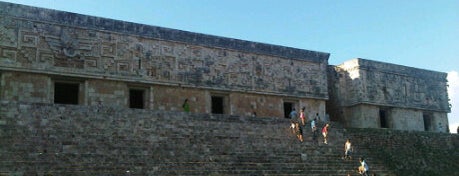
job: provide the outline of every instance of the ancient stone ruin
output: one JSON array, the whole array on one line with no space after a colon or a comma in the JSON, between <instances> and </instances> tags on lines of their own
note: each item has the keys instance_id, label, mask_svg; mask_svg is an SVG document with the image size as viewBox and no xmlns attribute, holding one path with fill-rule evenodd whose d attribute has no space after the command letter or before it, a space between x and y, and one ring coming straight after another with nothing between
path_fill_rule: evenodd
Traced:
<instances>
[{"instance_id":1,"label":"ancient stone ruin","mask_svg":"<svg viewBox=\"0 0 459 176\"><path fill-rule=\"evenodd\" d=\"M358 132L348 134L344 128L385 129L411 131L448 132L447 113L451 112L448 102L446 73L363 59L354 59L337 66L328 64L329 53L301 49L196 33L53 10L0 2L0 122L2 142L6 152L1 153L0 175L215 175L263 175L315 173L319 175L345 174L353 171L354 164L338 162L335 151L340 150L345 136L357 136L365 144L360 155L370 156L375 170L386 175L395 175L370 150L373 146ZM304 107L309 120L319 116L321 125L329 121L336 130L332 132L331 145L317 150L312 143L306 145L306 152L297 153L303 149L282 129L289 122L288 115L293 108L299 109ZM450 137L444 137L438 142L449 150L456 145ZM182 113L185 99L189 102L190 113ZM394 145L381 139L381 145Z\"/></svg>"},{"instance_id":2,"label":"ancient stone ruin","mask_svg":"<svg viewBox=\"0 0 459 176\"><path fill-rule=\"evenodd\" d=\"M255 114L261 117L284 117L294 108L305 107L310 120L318 113L320 117L328 117L333 121L340 121L350 127L391 128L424 131L447 131L447 114L450 110L448 103L446 73L437 72L363 59L352 60L337 66L328 66L329 53L320 52L214 36L71 13L5 3L1 3L0 42L1 99L6 100L30 102L90 105L99 105L173 111L181 110L181 106L184 100L188 98L191 105L191 112L208 113L217 113L249 116Z\"/></svg>"}]
</instances>

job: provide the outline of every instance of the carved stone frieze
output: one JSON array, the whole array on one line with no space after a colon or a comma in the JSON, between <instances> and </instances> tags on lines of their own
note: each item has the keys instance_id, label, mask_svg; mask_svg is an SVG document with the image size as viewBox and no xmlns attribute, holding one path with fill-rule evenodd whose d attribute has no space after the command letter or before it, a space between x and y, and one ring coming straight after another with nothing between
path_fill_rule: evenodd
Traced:
<instances>
[{"instance_id":1,"label":"carved stone frieze","mask_svg":"<svg viewBox=\"0 0 459 176\"><path fill-rule=\"evenodd\" d=\"M175 65L176 59L175 57L159 56L153 56L150 64L150 68L147 69L149 74L152 78L165 81L170 80L172 80L173 77L171 71L172 73L175 69Z\"/></svg>"},{"instance_id":2,"label":"carved stone frieze","mask_svg":"<svg viewBox=\"0 0 459 176\"><path fill-rule=\"evenodd\" d=\"M397 65L370 61L362 59L357 59L339 66L346 69L336 69L342 76L339 81L340 85L344 91L341 92L344 104L349 106L361 102L388 106L411 107L426 109L444 110L448 110L446 86L444 80L439 73L435 72ZM446 73L442 75L446 78ZM358 68L356 65L360 65Z\"/></svg>"},{"instance_id":3,"label":"carved stone frieze","mask_svg":"<svg viewBox=\"0 0 459 176\"><path fill-rule=\"evenodd\" d=\"M27 31L21 30L19 33L20 38L19 41L19 46L22 47L38 47L39 40L39 36L40 37L38 33L34 32Z\"/></svg>"},{"instance_id":4,"label":"carved stone frieze","mask_svg":"<svg viewBox=\"0 0 459 176\"><path fill-rule=\"evenodd\" d=\"M37 49L33 47L22 47L19 51L18 57L17 61L21 63L26 63L30 64L31 63L35 63L37 60Z\"/></svg>"},{"instance_id":5,"label":"carved stone frieze","mask_svg":"<svg viewBox=\"0 0 459 176\"><path fill-rule=\"evenodd\" d=\"M14 19L0 20L0 48L0 60L11 64L45 71L54 70L58 72L62 71L97 75L104 74L125 79L129 77L141 78L150 81L171 82L189 85L241 90L251 90L287 93L292 95L320 97L326 94L326 77L321 75L326 75L326 70L320 67L319 59L314 59L310 61L281 58L275 55L265 55L255 52L246 52L229 48L205 45L198 45L194 43L178 42L174 40L164 40L125 33L113 32L108 29L100 30L92 28L84 28L67 24L51 23L44 21L30 21L24 18ZM250 47L257 47L258 43L252 43ZM19 26L15 20L20 21ZM298 49L299 54L304 53Z\"/></svg>"},{"instance_id":6,"label":"carved stone frieze","mask_svg":"<svg viewBox=\"0 0 459 176\"><path fill-rule=\"evenodd\" d=\"M17 43L18 39L17 34L17 26L16 21L9 18L3 17L0 16L0 46L13 47L17 47Z\"/></svg>"},{"instance_id":7,"label":"carved stone frieze","mask_svg":"<svg viewBox=\"0 0 459 176\"><path fill-rule=\"evenodd\" d=\"M93 69L97 70L99 67L98 60L100 59L96 58L86 57L84 61L85 61L85 69Z\"/></svg>"},{"instance_id":8,"label":"carved stone frieze","mask_svg":"<svg viewBox=\"0 0 459 176\"><path fill-rule=\"evenodd\" d=\"M54 54L52 52L44 50L38 50L38 60L36 60L40 63L47 64L49 66L55 65L54 64Z\"/></svg>"},{"instance_id":9,"label":"carved stone frieze","mask_svg":"<svg viewBox=\"0 0 459 176\"><path fill-rule=\"evenodd\" d=\"M97 42L93 39L79 37L79 34L73 29L61 28L60 35L58 36L46 35L45 40L57 58L69 58L78 59L83 58L86 56L90 56L99 55L97 50L92 52L94 46Z\"/></svg>"},{"instance_id":10,"label":"carved stone frieze","mask_svg":"<svg viewBox=\"0 0 459 176\"><path fill-rule=\"evenodd\" d=\"M17 59L17 51L12 49L6 48L4 48L0 47L0 63L11 64L15 64Z\"/></svg>"}]
</instances>

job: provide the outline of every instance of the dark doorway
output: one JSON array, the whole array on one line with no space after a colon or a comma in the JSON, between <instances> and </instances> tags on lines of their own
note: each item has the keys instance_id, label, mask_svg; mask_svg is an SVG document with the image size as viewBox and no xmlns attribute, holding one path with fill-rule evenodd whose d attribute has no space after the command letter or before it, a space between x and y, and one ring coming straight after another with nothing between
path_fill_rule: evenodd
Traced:
<instances>
[{"instance_id":1,"label":"dark doorway","mask_svg":"<svg viewBox=\"0 0 459 176\"><path fill-rule=\"evenodd\" d=\"M387 123L386 111L385 110L381 110L379 111L380 123L380 127L383 128L388 128Z\"/></svg>"},{"instance_id":2,"label":"dark doorway","mask_svg":"<svg viewBox=\"0 0 459 176\"><path fill-rule=\"evenodd\" d=\"M54 103L59 104L79 104L79 84L77 83L63 83L55 82L54 85Z\"/></svg>"},{"instance_id":3,"label":"dark doorway","mask_svg":"<svg viewBox=\"0 0 459 176\"><path fill-rule=\"evenodd\" d=\"M432 119L431 114L427 113L423 113L424 129L426 131L431 131L431 127L432 125L431 123Z\"/></svg>"},{"instance_id":4,"label":"dark doorway","mask_svg":"<svg viewBox=\"0 0 459 176\"><path fill-rule=\"evenodd\" d=\"M224 114L224 97L218 96L212 96L211 99L212 104L211 105L211 112L215 114Z\"/></svg>"},{"instance_id":5,"label":"dark doorway","mask_svg":"<svg viewBox=\"0 0 459 176\"><path fill-rule=\"evenodd\" d=\"M290 118L290 112L292 111L293 107L293 103L289 102L284 102L283 107L284 105L284 117L286 118Z\"/></svg>"},{"instance_id":6,"label":"dark doorway","mask_svg":"<svg viewBox=\"0 0 459 176\"><path fill-rule=\"evenodd\" d=\"M144 90L132 89L130 89L129 92L129 107L131 108L144 109Z\"/></svg>"}]
</instances>

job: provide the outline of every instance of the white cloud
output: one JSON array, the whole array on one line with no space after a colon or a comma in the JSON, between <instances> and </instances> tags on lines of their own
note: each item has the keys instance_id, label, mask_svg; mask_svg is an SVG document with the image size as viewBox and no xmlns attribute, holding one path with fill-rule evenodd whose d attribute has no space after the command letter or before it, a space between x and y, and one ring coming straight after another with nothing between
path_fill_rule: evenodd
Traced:
<instances>
[{"instance_id":1,"label":"white cloud","mask_svg":"<svg viewBox=\"0 0 459 176\"><path fill-rule=\"evenodd\" d=\"M459 125L459 123L450 123L449 126L450 132L453 133L457 133L457 129Z\"/></svg>"},{"instance_id":2,"label":"white cloud","mask_svg":"<svg viewBox=\"0 0 459 176\"><path fill-rule=\"evenodd\" d=\"M449 86L448 89L448 94L450 101L449 103L452 105L450 114L448 114L449 120L449 124L450 132L455 133L457 133L457 128L459 125L459 77L459 73L456 71L449 71L448 74L447 78Z\"/></svg>"}]
</instances>

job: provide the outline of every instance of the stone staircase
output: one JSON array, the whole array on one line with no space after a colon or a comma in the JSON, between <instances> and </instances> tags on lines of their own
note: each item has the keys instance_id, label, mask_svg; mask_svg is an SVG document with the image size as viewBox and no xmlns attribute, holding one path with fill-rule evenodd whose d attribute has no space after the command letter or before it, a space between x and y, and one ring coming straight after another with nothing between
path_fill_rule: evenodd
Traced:
<instances>
[{"instance_id":1,"label":"stone staircase","mask_svg":"<svg viewBox=\"0 0 459 176\"><path fill-rule=\"evenodd\" d=\"M344 142L346 138L343 128L336 124L331 124L329 144L312 143L309 127L304 130L305 142L299 142L289 129L289 120L281 118L240 117L238 116L199 114L128 109L119 109L108 107L69 106L42 104L20 104L8 102L1 102L0 119L0 175L139 175L312 175L357 175L355 170L359 164L357 158L361 156L365 157L371 168L378 175L395 175L385 167L383 163L378 161L365 149L355 144L356 154L352 161L342 160Z\"/></svg>"}]
</instances>

